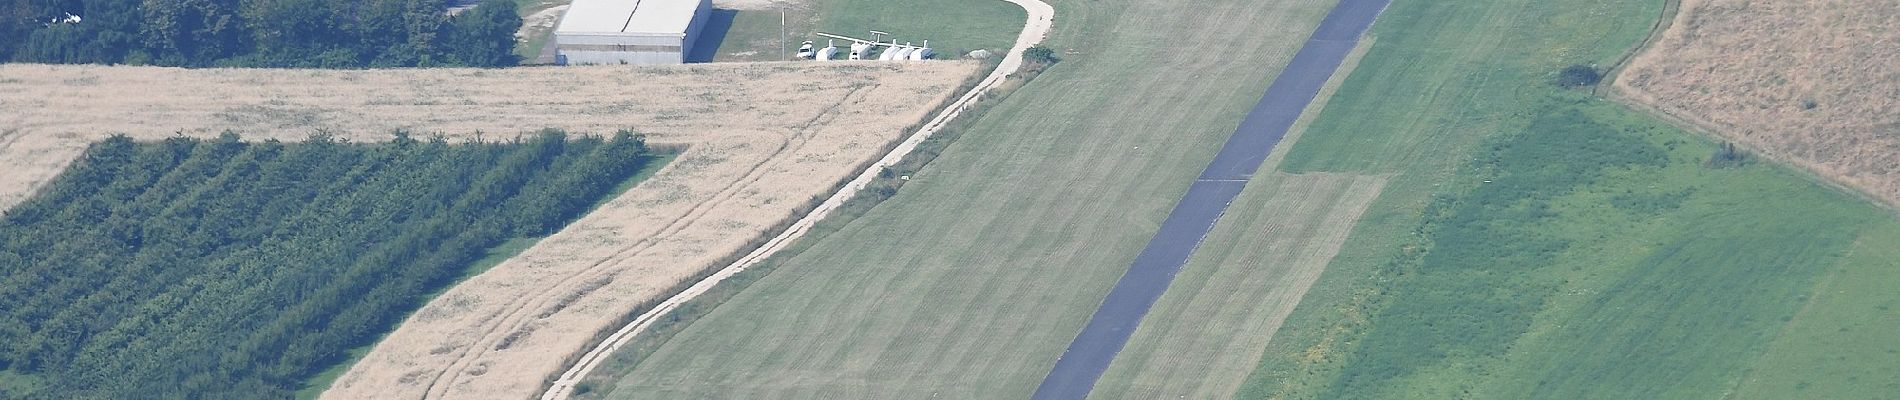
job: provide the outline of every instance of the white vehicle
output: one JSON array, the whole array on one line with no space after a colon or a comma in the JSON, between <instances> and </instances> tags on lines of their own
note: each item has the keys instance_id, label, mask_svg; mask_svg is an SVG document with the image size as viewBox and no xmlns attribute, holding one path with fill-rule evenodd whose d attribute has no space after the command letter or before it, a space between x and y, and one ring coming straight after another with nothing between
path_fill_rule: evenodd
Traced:
<instances>
[{"instance_id":1,"label":"white vehicle","mask_svg":"<svg viewBox=\"0 0 1900 400\"><path fill-rule=\"evenodd\" d=\"M804 41L798 51L796 56L801 59L813 59L816 54L814 50L814 41Z\"/></svg>"}]
</instances>

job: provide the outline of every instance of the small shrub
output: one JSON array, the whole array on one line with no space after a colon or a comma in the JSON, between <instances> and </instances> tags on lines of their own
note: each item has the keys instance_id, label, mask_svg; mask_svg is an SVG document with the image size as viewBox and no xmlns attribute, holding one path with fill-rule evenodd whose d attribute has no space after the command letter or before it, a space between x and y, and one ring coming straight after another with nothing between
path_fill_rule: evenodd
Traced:
<instances>
[{"instance_id":1,"label":"small shrub","mask_svg":"<svg viewBox=\"0 0 1900 400\"><path fill-rule=\"evenodd\" d=\"M594 392L597 385L594 381L583 381L576 384L573 389L572 396L578 396Z\"/></svg>"},{"instance_id":2,"label":"small shrub","mask_svg":"<svg viewBox=\"0 0 1900 400\"><path fill-rule=\"evenodd\" d=\"M1023 54L1026 60L1036 63L1045 64L1053 64L1059 62L1060 58L1056 55L1053 49L1041 46L1035 46L1024 50Z\"/></svg>"},{"instance_id":3,"label":"small shrub","mask_svg":"<svg viewBox=\"0 0 1900 400\"><path fill-rule=\"evenodd\" d=\"M1737 148L1733 143L1725 142L1718 146L1716 150L1705 164L1709 167L1716 169L1737 168L1747 165L1750 161L1750 156L1745 150Z\"/></svg>"},{"instance_id":4,"label":"small shrub","mask_svg":"<svg viewBox=\"0 0 1900 400\"><path fill-rule=\"evenodd\" d=\"M1557 86L1568 87L1576 87L1591 86L1600 82L1602 77L1602 73L1592 66L1577 64L1565 68L1560 72L1556 82Z\"/></svg>"}]
</instances>

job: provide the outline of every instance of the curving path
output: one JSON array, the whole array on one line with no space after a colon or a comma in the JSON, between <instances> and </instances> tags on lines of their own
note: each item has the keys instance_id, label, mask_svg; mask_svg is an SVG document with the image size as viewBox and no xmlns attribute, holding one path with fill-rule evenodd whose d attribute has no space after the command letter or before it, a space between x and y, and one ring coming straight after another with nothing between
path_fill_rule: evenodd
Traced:
<instances>
[{"instance_id":1,"label":"curving path","mask_svg":"<svg viewBox=\"0 0 1900 400\"><path fill-rule=\"evenodd\" d=\"M994 70L975 86L875 163L869 166L820 205L764 245L640 315L608 337L600 344L580 357L574 366L565 371L542 396L543 400L567 399L574 387L611 354L650 326L655 320L727 279L766 258L802 236L812 227L874 180L883 168L896 164L950 121L958 117L983 94L1000 84L1021 67L1023 51L1040 43L1053 27L1054 8L1040 0L1005 0L1024 8L1028 12L1025 25L1013 47Z\"/></svg>"},{"instance_id":2,"label":"curving path","mask_svg":"<svg viewBox=\"0 0 1900 400\"><path fill-rule=\"evenodd\" d=\"M1391 0L1340 0L1268 88L1266 92L1175 207L1155 235L1122 276L1034 393L1033 399L1084 399L1149 311L1258 168L1358 42L1362 34Z\"/></svg>"}]
</instances>

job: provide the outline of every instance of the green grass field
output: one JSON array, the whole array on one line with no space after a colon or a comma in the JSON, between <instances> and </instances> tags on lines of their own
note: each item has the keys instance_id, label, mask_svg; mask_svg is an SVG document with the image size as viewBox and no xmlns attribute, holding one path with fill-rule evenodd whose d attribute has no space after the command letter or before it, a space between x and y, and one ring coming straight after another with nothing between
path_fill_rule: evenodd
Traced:
<instances>
[{"instance_id":1,"label":"green grass field","mask_svg":"<svg viewBox=\"0 0 1900 400\"><path fill-rule=\"evenodd\" d=\"M1027 396L1189 183L1243 116L1278 68L1319 20L1328 5L1299 2L1222 1L1191 9L1167 2L1058 2L1062 20L1050 46L1071 50L1063 62L986 112L958 141L893 197L685 328L625 376L606 397L818 398L822 397L923 398L990 398ZM1146 57L1193 41L1207 47L1175 57ZM1252 41L1214 40L1236 34L1264 39ZM1261 68L1232 69L1236 61Z\"/></svg>"},{"instance_id":2,"label":"green grass field","mask_svg":"<svg viewBox=\"0 0 1900 400\"><path fill-rule=\"evenodd\" d=\"M1841 263L1828 272L1810 294L1811 300L1776 333L1765 354L1750 367L1737 392L1739 398L1785 398L1872 399L1889 397L1900 391L1900 342L1893 339L1894 332L1900 332L1900 292L1893 290L1892 282L1900 282L1900 242L1900 225L1882 223L1860 236Z\"/></svg>"},{"instance_id":3,"label":"green grass field","mask_svg":"<svg viewBox=\"0 0 1900 400\"><path fill-rule=\"evenodd\" d=\"M1882 287L1894 275L1900 224L1892 214L1771 162L1713 165L1717 145L1619 105L1550 83L1566 65L1612 63L1646 34L1662 5L1647 1L1398 0L1375 27L1369 52L1271 174L1250 185L1099 384L1097 397L1480 398L1877 397L1896 390L1893 307L1900 306L1900 294ZM995 398L1027 396L1183 189L1328 5L1209 1L1190 7L1154 2L1060 2L1055 46L1068 60L1007 99L896 196L789 260L661 343L650 343L602 397L891 398ZM1191 52L1173 51L1182 43L1208 44Z\"/></svg>"},{"instance_id":4,"label":"green grass field","mask_svg":"<svg viewBox=\"0 0 1900 400\"><path fill-rule=\"evenodd\" d=\"M926 0L841 0L823 1L817 3L818 31L869 39L869 29L891 33L899 41L913 41L921 45L924 39L931 39L931 45L944 57L955 57L976 49L988 49L995 52L1007 50L1014 42L1026 14L1021 7L1000 0L960 0L956 1Z\"/></svg>"},{"instance_id":5,"label":"green grass field","mask_svg":"<svg viewBox=\"0 0 1900 400\"><path fill-rule=\"evenodd\" d=\"M1780 166L1760 162L1722 169L1710 165L1716 145L1616 104L1548 84L1563 66L1611 62L1646 34L1661 5L1645 1L1538 2L1513 0L1422 2L1400 0L1373 30L1380 39L1281 166L1290 172L1397 173L1335 261L1274 338L1242 397L1311 398L1652 398L1706 397L1821 398L1874 397L1894 389L1893 360L1892 319L1866 314L1900 296L1870 287L1841 286L1841 277L1892 275L1892 252L1866 243L1895 243L1893 215Z\"/></svg>"}]
</instances>

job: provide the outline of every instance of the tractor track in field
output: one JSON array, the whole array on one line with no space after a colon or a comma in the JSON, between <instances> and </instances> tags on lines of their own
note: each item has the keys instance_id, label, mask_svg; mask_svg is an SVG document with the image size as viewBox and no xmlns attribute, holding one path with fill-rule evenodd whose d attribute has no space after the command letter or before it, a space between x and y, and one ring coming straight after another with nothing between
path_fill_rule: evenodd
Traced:
<instances>
[{"instance_id":1,"label":"tractor track in field","mask_svg":"<svg viewBox=\"0 0 1900 400\"><path fill-rule=\"evenodd\" d=\"M1004 0L1025 8L1027 15L1025 24L1014 45L1001 62L990 74L876 162L866 167L859 175L836 191L821 204L761 246L732 263L636 317L579 358L573 366L559 376L542 395L543 400L564 399L570 397L574 387L613 352L628 342L662 316L720 283L770 256L804 235L811 227L852 198L863 188L877 178L880 171L901 161L920 144L960 115L984 94L1002 83L1023 65L1023 51L1042 42L1053 26L1054 8L1040 0Z\"/></svg>"},{"instance_id":2,"label":"tractor track in field","mask_svg":"<svg viewBox=\"0 0 1900 400\"><path fill-rule=\"evenodd\" d=\"M625 247L613 254L536 292L541 296L519 298L509 303L511 310L496 323L487 327L481 338L464 348L449 368L436 374L426 392L425 399L447 399L456 379L468 375L469 370L482 355L490 351L500 351L502 342L531 331L532 321L545 318L566 305L559 300L582 297L592 290L585 283L611 274L601 272L616 264L637 256L699 221L721 205L735 198L739 191L762 179L768 166L790 162L777 156L801 148L815 135L815 127L823 126L837 118L839 108L845 104L862 99L874 85L855 88L805 124L804 128L787 138L772 154L750 168L742 179L725 186L717 195L693 207L691 211L671 221L657 234ZM554 289L580 287L579 292Z\"/></svg>"}]
</instances>

